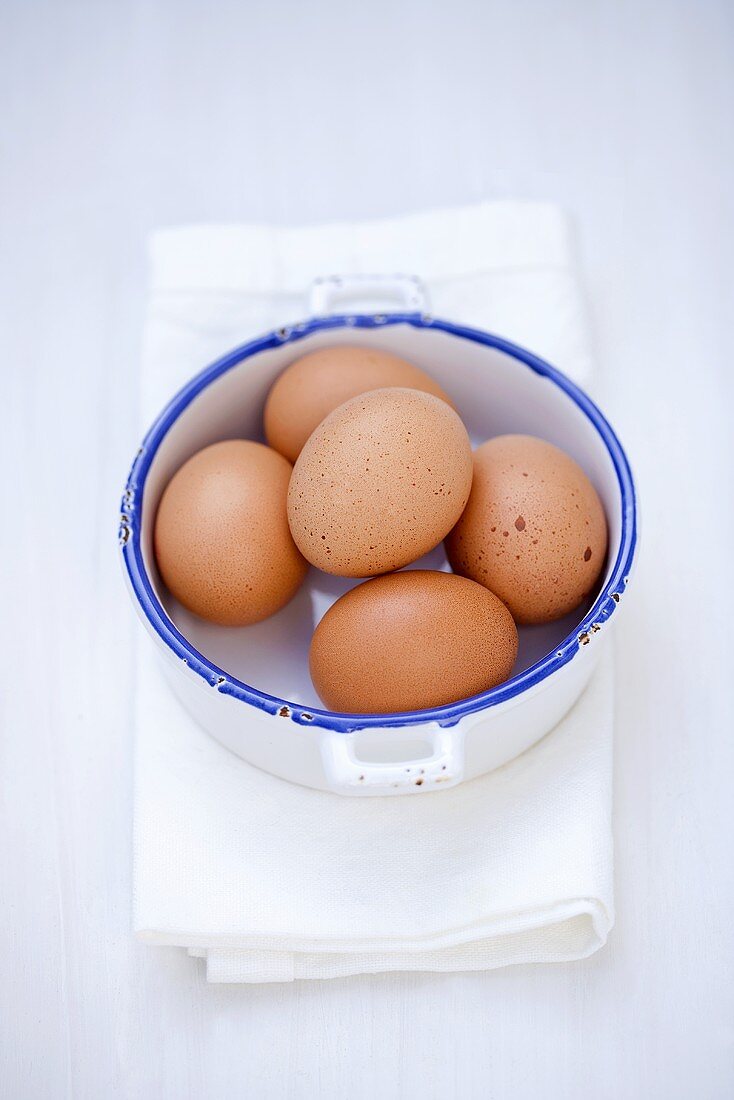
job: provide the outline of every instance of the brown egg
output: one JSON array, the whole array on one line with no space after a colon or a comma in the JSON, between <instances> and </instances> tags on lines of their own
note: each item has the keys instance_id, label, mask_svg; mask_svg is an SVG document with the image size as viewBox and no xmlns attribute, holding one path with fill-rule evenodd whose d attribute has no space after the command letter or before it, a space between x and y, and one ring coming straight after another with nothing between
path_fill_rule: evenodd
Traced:
<instances>
[{"instance_id":1,"label":"brown egg","mask_svg":"<svg viewBox=\"0 0 734 1100\"><path fill-rule=\"evenodd\" d=\"M410 570L376 578L353 588L332 605L315 630L310 649L310 671L316 691L329 709L349 713L387 713L436 707L483 692L509 678L519 647L516 627L506 606L486 588L456 575L434 571Z\"/></svg>"},{"instance_id":2,"label":"brown egg","mask_svg":"<svg viewBox=\"0 0 734 1100\"><path fill-rule=\"evenodd\" d=\"M305 577L307 565L294 544L287 522L286 495L292 467L280 454L257 442L233 440L214 444L196 453L179 469L165 489L158 508L154 534L155 552L161 576L172 595L190 610L205 619L226 626L250 625L275 613L293 597Z\"/></svg>"},{"instance_id":3,"label":"brown egg","mask_svg":"<svg viewBox=\"0 0 734 1100\"><path fill-rule=\"evenodd\" d=\"M310 436L293 470L288 495L288 516L293 538L306 559L328 573L355 577L375 575L405 566L436 546L456 522L468 500L472 474L472 455L467 432L455 411L435 396L411 389L390 388L359 395L332 412Z\"/></svg>"},{"instance_id":4,"label":"brown egg","mask_svg":"<svg viewBox=\"0 0 734 1100\"><path fill-rule=\"evenodd\" d=\"M350 398L371 390L393 386L411 388L430 393L452 404L435 381L419 368L395 355L375 348L341 345L313 351L293 362L279 377L271 389L264 409L264 430L269 444L292 462L296 460L310 434L327 415Z\"/></svg>"},{"instance_id":5,"label":"brown egg","mask_svg":"<svg viewBox=\"0 0 734 1100\"><path fill-rule=\"evenodd\" d=\"M491 439L475 450L473 487L466 510L446 540L447 555L454 570L487 586L506 603L518 624L548 623L572 611L591 593L603 568L607 547L607 529L604 511L599 496L583 470L562 450L534 436L508 435Z\"/></svg>"}]
</instances>

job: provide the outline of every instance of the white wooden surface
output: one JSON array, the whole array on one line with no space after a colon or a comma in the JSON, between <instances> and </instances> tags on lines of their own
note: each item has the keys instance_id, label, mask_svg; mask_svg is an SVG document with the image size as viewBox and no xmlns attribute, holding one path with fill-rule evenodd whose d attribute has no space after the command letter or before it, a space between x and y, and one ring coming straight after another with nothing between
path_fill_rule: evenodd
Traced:
<instances>
[{"instance_id":1,"label":"white wooden surface","mask_svg":"<svg viewBox=\"0 0 734 1100\"><path fill-rule=\"evenodd\" d=\"M0 288L2 401L2 737L0 741L0 1093L9 1097L246 1097L707 1098L730 1096L734 1090L732 700L731 690L732 402L734 8L726 1L613 2L314 3L6 0L0 9ZM368 216L505 195L561 200L574 214L603 370L603 400L636 462L645 511L644 550L635 599L620 626L616 763L617 925L608 948L584 963L452 976L396 976L254 988L206 987L200 965L179 951L140 947L130 939L131 710L133 620L119 580L114 531L118 494L137 435L135 380L144 292L146 232L158 224L204 220L312 220Z\"/></svg>"}]
</instances>

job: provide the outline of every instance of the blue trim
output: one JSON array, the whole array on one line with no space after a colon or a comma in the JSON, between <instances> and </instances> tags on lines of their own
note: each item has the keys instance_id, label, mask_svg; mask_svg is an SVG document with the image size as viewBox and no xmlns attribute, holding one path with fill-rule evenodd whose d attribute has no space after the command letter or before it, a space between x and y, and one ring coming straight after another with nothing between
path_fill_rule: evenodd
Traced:
<instances>
[{"instance_id":1,"label":"blue trim","mask_svg":"<svg viewBox=\"0 0 734 1100\"><path fill-rule=\"evenodd\" d=\"M274 715L279 713L307 726L316 726L346 733L360 728L400 726L434 721L450 727L469 714L510 700L536 685L572 659L597 625L612 617L631 570L637 541L636 495L628 460L611 426L591 399L561 372L533 354L501 338L482 331L413 313L381 315L341 315L312 319L272 333L242 345L206 368L179 391L150 428L132 465L122 500L120 531L123 561L133 592L147 621L172 652L215 689ZM161 442L178 417L207 386L245 359L287 343L294 343L316 332L353 327L368 329L402 324L433 329L500 350L552 381L574 401L596 428L609 451L619 482L622 506L620 547L609 580L586 616L557 649L514 678L482 694L451 704L428 710L386 715L350 715L308 708L262 692L234 678L208 660L192 646L171 621L154 592L143 559L136 501L141 498L150 467Z\"/></svg>"}]
</instances>

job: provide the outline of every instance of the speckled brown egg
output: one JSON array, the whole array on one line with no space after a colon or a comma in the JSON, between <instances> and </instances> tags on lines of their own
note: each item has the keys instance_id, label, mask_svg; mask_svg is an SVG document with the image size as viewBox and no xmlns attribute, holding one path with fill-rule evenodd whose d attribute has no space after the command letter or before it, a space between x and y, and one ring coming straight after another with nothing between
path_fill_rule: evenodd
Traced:
<instances>
[{"instance_id":1,"label":"speckled brown egg","mask_svg":"<svg viewBox=\"0 0 734 1100\"><path fill-rule=\"evenodd\" d=\"M487 586L506 603L518 624L548 623L572 611L592 592L604 565L607 547L607 527L603 507L597 493L584 471L562 450L538 438L522 435L506 435L489 440L475 451L473 485L467 508L446 541L447 554L454 570Z\"/></svg>"},{"instance_id":2,"label":"speckled brown egg","mask_svg":"<svg viewBox=\"0 0 734 1100\"><path fill-rule=\"evenodd\" d=\"M262 444L241 440L231 440L210 445L192 456L175 474L164 491L157 512L154 535L155 554L162 579L173 596L196 615L224 626L244 626L263 620L283 607L294 595L305 577L307 565L294 543L287 523L286 496L292 467L280 454Z\"/></svg>"},{"instance_id":3,"label":"speckled brown egg","mask_svg":"<svg viewBox=\"0 0 734 1100\"><path fill-rule=\"evenodd\" d=\"M468 500L472 475L472 456L467 432L455 411L438 397L412 389L390 388L363 393L332 412L311 435L295 464L288 493L288 517L294 540L306 559L327 573L356 577L370 576L398 569L423 555L437 545L456 522Z\"/></svg>"},{"instance_id":4,"label":"speckled brown egg","mask_svg":"<svg viewBox=\"0 0 734 1100\"><path fill-rule=\"evenodd\" d=\"M379 577L359 585L336 601L318 624L310 647L310 671L315 688L327 708L345 713L387 713L436 707L478 694L509 678L517 655L518 639L515 623L505 605L489 590L465 578L437 571L410 570Z\"/></svg>"},{"instance_id":5,"label":"speckled brown egg","mask_svg":"<svg viewBox=\"0 0 734 1100\"><path fill-rule=\"evenodd\" d=\"M312 351L293 362L279 377L271 389L264 409L264 429L268 443L292 462L296 460L306 441L318 424L333 410L351 398L365 392L386 387L407 387L430 393L451 403L436 382L422 370L394 354L371 347L341 345Z\"/></svg>"}]
</instances>

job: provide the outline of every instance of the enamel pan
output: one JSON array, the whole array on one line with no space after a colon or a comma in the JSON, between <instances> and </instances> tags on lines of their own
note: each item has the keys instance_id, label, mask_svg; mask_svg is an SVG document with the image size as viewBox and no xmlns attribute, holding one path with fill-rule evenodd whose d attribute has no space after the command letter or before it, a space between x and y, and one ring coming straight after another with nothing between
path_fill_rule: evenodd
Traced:
<instances>
[{"instance_id":1,"label":"enamel pan","mask_svg":"<svg viewBox=\"0 0 734 1100\"><path fill-rule=\"evenodd\" d=\"M133 602L162 657L171 688L203 728L246 761L292 782L347 795L424 794L458 784L506 763L551 731L585 689L625 600L637 543L635 489L627 458L612 428L589 396L553 366L501 337L427 315L421 285L412 277L324 280L314 286L311 318L243 344L203 370L176 394L149 430L133 462L122 500L120 538L123 567ZM356 582L312 573L292 603L267 622L239 630L204 624L175 603L159 581L152 549L152 531L158 500L169 479L188 457L207 444L230 437L262 438L262 409L270 385L289 362L308 351L346 341L386 349L416 363L432 375L453 400L476 444L493 435L516 432L538 435L563 448L585 469L604 502L609 528L609 557L595 598L562 621L542 627L520 627L520 653L513 678L492 690L436 709L385 715L358 715L327 712L320 705L308 675L307 653L312 630L331 603ZM348 306L378 296L384 312L351 312ZM440 546L415 566L447 568ZM385 299L396 309L384 311Z\"/></svg>"}]
</instances>

